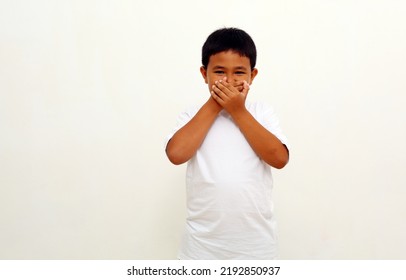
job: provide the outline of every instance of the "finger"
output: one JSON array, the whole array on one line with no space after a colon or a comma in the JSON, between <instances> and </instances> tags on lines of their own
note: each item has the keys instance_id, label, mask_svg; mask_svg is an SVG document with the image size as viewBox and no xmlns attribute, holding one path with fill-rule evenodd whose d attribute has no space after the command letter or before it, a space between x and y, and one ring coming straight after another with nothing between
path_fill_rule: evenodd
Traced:
<instances>
[{"instance_id":1,"label":"finger","mask_svg":"<svg viewBox=\"0 0 406 280\"><path fill-rule=\"evenodd\" d=\"M237 81L239 82L234 82L232 85L241 93L244 87L244 82L242 81Z\"/></svg>"},{"instance_id":2,"label":"finger","mask_svg":"<svg viewBox=\"0 0 406 280\"><path fill-rule=\"evenodd\" d=\"M245 97L246 97L250 88L249 84L247 83L249 82L244 81L243 90L241 92L244 96Z\"/></svg>"},{"instance_id":3,"label":"finger","mask_svg":"<svg viewBox=\"0 0 406 280\"><path fill-rule=\"evenodd\" d=\"M231 84L235 87L242 87L244 85L244 81L235 81L235 82Z\"/></svg>"},{"instance_id":4,"label":"finger","mask_svg":"<svg viewBox=\"0 0 406 280\"><path fill-rule=\"evenodd\" d=\"M213 89L214 89L218 90L214 92L221 94L222 93L226 95L227 95L227 89L226 85L227 83L226 81L222 79L223 80L216 81L214 87L213 85Z\"/></svg>"},{"instance_id":5,"label":"finger","mask_svg":"<svg viewBox=\"0 0 406 280\"><path fill-rule=\"evenodd\" d=\"M244 87L242 86L236 86L238 87L234 87L241 93Z\"/></svg>"},{"instance_id":6,"label":"finger","mask_svg":"<svg viewBox=\"0 0 406 280\"><path fill-rule=\"evenodd\" d=\"M229 96L238 92L239 93L234 86L233 86L225 80L221 80L214 84L226 95Z\"/></svg>"},{"instance_id":7,"label":"finger","mask_svg":"<svg viewBox=\"0 0 406 280\"><path fill-rule=\"evenodd\" d=\"M212 92L216 95L221 99L223 100L223 99L227 98L227 95L224 93L223 88L224 90L224 86L222 86L220 82L216 81L215 83L216 84L212 86ZM220 87L221 85L221 89Z\"/></svg>"},{"instance_id":8,"label":"finger","mask_svg":"<svg viewBox=\"0 0 406 280\"><path fill-rule=\"evenodd\" d=\"M214 90L213 90L211 91L210 92L211 96L219 105L223 107L224 102L219 95L214 92Z\"/></svg>"}]
</instances>

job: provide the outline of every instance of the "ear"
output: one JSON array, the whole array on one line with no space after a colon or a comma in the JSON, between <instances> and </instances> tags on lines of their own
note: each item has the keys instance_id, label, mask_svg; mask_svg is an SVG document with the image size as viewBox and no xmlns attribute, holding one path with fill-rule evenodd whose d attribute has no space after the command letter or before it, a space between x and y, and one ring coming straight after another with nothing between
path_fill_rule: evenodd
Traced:
<instances>
[{"instance_id":1,"label":"ear","mask_svg":"<svg viewBox=\"0 0 406 280\"><path fill-rule=\"evenodd\" d=\"M203 66L201 66L200 69L200 71L204 79L206 84L208 83L207 78L207 71L205 67Z\"/></svg>"},{"instance_id":2,"label":"ear","mask_svg":"<svg viewBox=\"0 0 406 280\"><path fill-rule=\"evenodd\" d=\"M249 84L250 84L251 86L252 82L258 73L258 72L257 68L253 68L251 72L251 80Z\"/></svg>"}]
</instances>

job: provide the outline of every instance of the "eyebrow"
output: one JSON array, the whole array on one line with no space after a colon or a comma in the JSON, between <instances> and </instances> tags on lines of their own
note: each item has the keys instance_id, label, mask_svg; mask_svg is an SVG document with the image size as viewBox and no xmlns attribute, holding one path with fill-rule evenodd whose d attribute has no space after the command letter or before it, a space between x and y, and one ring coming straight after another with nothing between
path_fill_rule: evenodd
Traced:
<instances>
[{"instance_id":1,"label":"eyebrow","mask_svg":"<svg viewBox=\"0 0 406 280\"><path fill-rule=\"evenodd\" d=\"M238 66L232 69L236 70L247 70L247 68L243 66ZM217 65L212 68L214 69L225 69L226 67L219 65Z\"/></svg>"}]
</instances>

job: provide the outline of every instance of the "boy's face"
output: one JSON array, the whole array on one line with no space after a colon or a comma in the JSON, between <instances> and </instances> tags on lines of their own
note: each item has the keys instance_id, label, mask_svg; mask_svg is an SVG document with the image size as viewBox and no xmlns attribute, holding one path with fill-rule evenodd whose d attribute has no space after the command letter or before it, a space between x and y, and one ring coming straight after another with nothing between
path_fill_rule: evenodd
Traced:
<instances>
[{"instance_id":1,"label":"boy's face","mask_svg":"<svg viewBox=\"0 0 406 280\"><path fill-rule=\"evenodd\" d=\"M200 70L203 77L210 90L216 81L222 80L225 76L227 78L227 82L231 83L241 91L244 80L250 85L258 72L256 68L251 69L250 61L249 57L241 56L236 52L230 50L215 54L209 57L209 62L207 68L201 67Z\"/></svg>"}]
</instances>

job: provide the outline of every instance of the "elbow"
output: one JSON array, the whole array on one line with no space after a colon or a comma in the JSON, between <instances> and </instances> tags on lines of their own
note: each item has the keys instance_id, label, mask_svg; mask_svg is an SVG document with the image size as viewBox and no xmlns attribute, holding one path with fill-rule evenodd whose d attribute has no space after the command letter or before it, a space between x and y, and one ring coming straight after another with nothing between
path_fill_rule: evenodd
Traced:
<instances>
[{"instance_id":1,"label":"elbow","mask_svg":"<svg viewBox=\"0 0 406 280\"><path fill-rule=\"evenodd\" d=\"M274 162L272 166L277 169L281 169L285 167L287 165L288 161L288 159L286 160L279 160L275 162Z\"/></svg>"},{"instance_id":2,"label":"elbow","mask_svg":"<svg viewBox=\"0 0 406 280\"><path fill-rule=\"evenodd\" d=\"M183 160L175 156L171 156L167 154L167 156L170 162L175 165L180 165L186 162L186 161Z\"/></svg>"},{"instance_id":3,"label":"elbow","mask_svg":"<svg viewBox=\"0 0 406 280\"><path fill-rule=\"evenodd\" d=\"M174 154L168 151L166 151L166 154L170 162L175 165L179 165L185 162L186 161L184 161L179 157L175 155L177 154Z\"/></svg>"},{"instance_id":4,"label":"elbow","mask_svg":"<svg viewBox=\"0 0 406 280\"><path fill-rule=\"evenodd\" d=\"M269 162L267 162L268 164L277 169L281 169L285 167L289 161L289 152L285 145L285 149L281 152L278 153L274 151L270 157L270 158Z\"/></svg>"},{"instance_id":5,"label":"elbow","mask_svg":"<svg viewBox=\"0 0 406 280\"><path fill-rule=\"evenodd\" d=\"M168 147L167 147L165 152L170 162L175 165L180 165L186 162L187 160L188 159L184 159L179 152L176 152L175 150Z\"/></svg>"}]
</instances>

